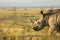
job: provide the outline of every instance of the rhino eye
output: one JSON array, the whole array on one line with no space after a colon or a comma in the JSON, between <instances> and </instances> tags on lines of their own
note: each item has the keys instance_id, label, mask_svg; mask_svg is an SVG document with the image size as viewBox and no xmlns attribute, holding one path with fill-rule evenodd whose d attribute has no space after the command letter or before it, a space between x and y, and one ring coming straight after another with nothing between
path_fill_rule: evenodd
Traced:
<instances>
[{"instance_id":1,"label":"rhino eye","mask_svg":"<svg viewBox=\"0 0 60 40\"><path fill-rule=\"evenodd\" d=\"M40 22L37 23L40 24Z\"/></svg>"}]
</instances>

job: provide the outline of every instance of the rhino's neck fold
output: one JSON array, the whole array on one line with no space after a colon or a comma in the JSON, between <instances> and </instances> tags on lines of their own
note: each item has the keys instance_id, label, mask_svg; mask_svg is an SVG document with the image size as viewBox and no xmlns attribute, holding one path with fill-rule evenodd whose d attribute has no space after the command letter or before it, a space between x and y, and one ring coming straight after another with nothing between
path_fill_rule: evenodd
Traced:
<instances>
[{"instance_id":1,"label":"rhino's neck fold","mask_svg":"<svg viewBox=\"0 0 60 40\"><path fill-rule=\"evenodd\" d=\"M55 14L57 13L47 13L43 15L43 18L46 22L46 26L49 26L48 21L50 16Z\"/></svg>"},{"instance_id":2,"label":"rhino's neck fold","mask_svg":"<svg viewBox=\"0 0 60 40\"><path fill-rule=\"evenodd\" d=\"M48 22L49 18L51 15L52 14L44 14L43 18L45 22L45 25L48 26L49 26Z\"/></svg>"}]
</instances>

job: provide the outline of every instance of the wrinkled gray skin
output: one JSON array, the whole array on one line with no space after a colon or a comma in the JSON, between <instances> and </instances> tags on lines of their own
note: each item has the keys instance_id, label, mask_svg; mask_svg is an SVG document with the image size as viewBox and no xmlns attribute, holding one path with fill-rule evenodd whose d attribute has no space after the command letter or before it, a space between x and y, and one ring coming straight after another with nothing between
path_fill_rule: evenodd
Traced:
<instances>
[{"instance_id":1,"label":"wrinkled gray skin","mask_svg":"<svg viewBox=\"0 0 60 40\"><path fill-rule=\"evenodd\" d=\"M48 33L48 35L50 35L54 33L54 31L59 31L60 29L60 12L57 12L51 11L51 13L44 14L42 10L41 11L41 15L40 19L35 22L34 22L31 20L33 27L34 30L37 31L41 30L46 26L50 27L49 28Z\"/></svg>"}]
</instances>

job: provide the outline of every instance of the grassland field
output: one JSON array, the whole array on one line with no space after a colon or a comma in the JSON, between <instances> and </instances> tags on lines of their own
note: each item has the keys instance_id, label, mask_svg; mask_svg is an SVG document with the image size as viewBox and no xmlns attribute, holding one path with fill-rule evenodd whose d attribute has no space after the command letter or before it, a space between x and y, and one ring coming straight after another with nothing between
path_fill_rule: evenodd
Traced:
<instances>
[{"instance_id":1,"label":"grassland field","mask_svg":"<svg viewBox=\"0 0 60 40\"><path fill-rule=\"evenodd\" d=\"M37 37L33 37L33 39L32 39L31 38L29 39L29 36L28 39L23 39L23 37L21 37L21 39L15 38L15 37L18 37L18 35L47 35L48 27L46 27L43 29L44 30L38 31L37 32L32 29L32 24L31 24L30 19L31 19L35 21L36 19L39 19L41 15L40 15L40 12L41 10L44 10L44 12L47 12L47 10L49 10L49 8L43 9L42 8L28 8L28 9L25 9L25 8L20 8L20 9L0 9L0 38L2 40L4 39L4 40L38 40ZM40 37L39 40L48 40L48 39L46 39L46 37L44 38L44 37ZM12 39L9 39L8 37L11 37ZM59 40L60 38L57 38ZM6 39L7 37L8 39ZM4 36L4 35L6 35ZM15 39L14 38L15 38ZM52 39L53 40L53 39Z\"/></svg>"}]
</instances>

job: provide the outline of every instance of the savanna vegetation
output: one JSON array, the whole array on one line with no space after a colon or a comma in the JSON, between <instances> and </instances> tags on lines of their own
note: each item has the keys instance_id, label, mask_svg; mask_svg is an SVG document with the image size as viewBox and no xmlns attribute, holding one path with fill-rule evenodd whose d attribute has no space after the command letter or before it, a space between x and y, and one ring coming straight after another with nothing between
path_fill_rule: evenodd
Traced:
<instances>
[{"instance_id":1,"label":"savanna vegetation","mask_svg":"<svg viewBox=\"0 0 60 40\"><path fill-rule=\"evenodd\" d=\"M34 20L35 21L40 18L41 14L40 16L40 11L43 10L45 11L43 12L47 12L47 11L49 8L44 9L40 8L26 8L28 9L24 8L20 8L18 9L14 8L12 9L0 9L0 40L60 40L60 38L56 36L52 36L52 37L47 36L48 27L46 27L43 29L39 31L35 31L32 29L32 25L30 21L30 19Z\"/></svg>"}]
</instances>

